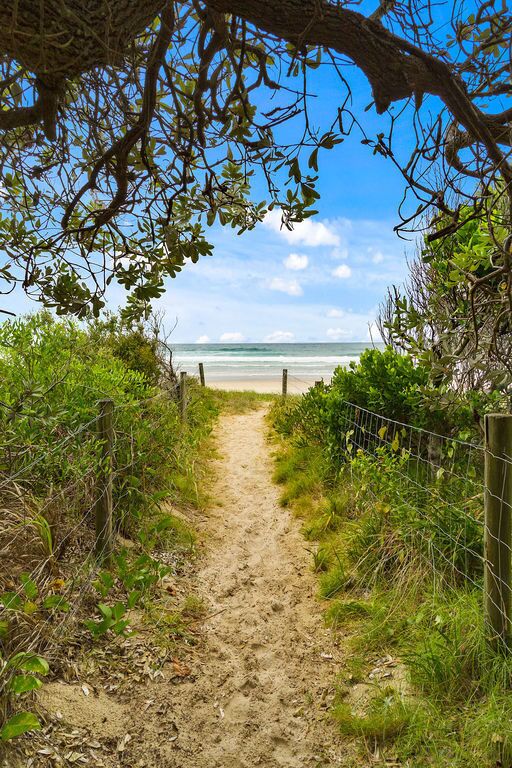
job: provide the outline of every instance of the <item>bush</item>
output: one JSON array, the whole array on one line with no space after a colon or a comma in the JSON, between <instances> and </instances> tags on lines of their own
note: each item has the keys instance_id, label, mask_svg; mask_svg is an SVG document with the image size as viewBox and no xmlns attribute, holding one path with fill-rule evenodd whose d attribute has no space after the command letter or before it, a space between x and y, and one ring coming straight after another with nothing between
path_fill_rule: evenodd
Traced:
<instances>
[{"instance_id":1,"label":"bush","mask_svg":"<svg viewBox=\"0 0 512 768\"><path fill-rule=\"evenodd\" d=\"M173 391L159 387L159 365L154 344L140 331L122 330L116 320L86 327L42 313L0 325L0 501L3 507L0 534L0 603L3 609L0 625L0 656L4 672L0 678L0 717L9 727L6 732L16 735L17 713L12 721L12 693L22 696L40 685L39 677L18 681L12 690L17 668L9 663L28 648L35 653L53 644L53 630L65 616L80 617L95 638L110 633L124 634L128 623L126 612L147 593L166 570L151 554L158 545L173 549L177 563L179 551L189 550L194 538L181 520L167 514L163 506L167 501L199 502L197 460L202 442L210 431L217 411L210 394L191 383L186 425L181 423ZM107 397L114 401L114 440L112 466L114 523L116 532L133 540L114 555L112 570L91 583L91 571L97 570L94 560L94 509L100 454L96 430L98 401ZM91 588L98 588L103 602L91 602ZM33 723L33 716L19 722L20 734ZM99 621L92 621L86 610L100 613Z\"/></svg>"}]
</instances>

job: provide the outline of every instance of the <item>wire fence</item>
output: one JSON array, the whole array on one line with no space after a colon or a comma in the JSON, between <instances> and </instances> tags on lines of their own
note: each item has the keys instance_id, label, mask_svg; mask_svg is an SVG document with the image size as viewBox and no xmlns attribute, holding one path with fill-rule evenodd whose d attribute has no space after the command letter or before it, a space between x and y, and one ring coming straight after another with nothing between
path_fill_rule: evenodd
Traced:
<instances>
[{"instance_id":1,"label":"wire fence","mask_svg":"<svg viewBox=\"0 0 512 768\"><path fill-rule=\"evenodd\" d=\"M4 611L15 612L16 620L10 623L8 636L0 636L4 660L21 651L54 655L57 642L76 625L86 603L91 600L91 587L113 542L106 536L99 544L93 521L109 495L108 487L116 487L116 495L106 511L111 520L122 521L133 492L133 476L138 472L137 482L144 483L144 470L138 464L132 433L137 420L144 419L147 430L158 431L166 417L162 409L152 408L162 397L176 398L182 423L200 395L198 389L188 386L187 374L182 372L178 386L139 401L112 405L110 450L102 455L107 436L97 434L98 415L87 420L51 444L23 446L6 443L3 448L10 471L0 471L0 503L3 507L0 534L0 567L4 575L1 599ZM512 465L512 416L486 416L486 441L464 441L408 424L344 400L337 415L338 441L355 486L359 483L376 504L394 506L403 514L401 547L406 546L435 567L436 578L467 584L481 593L492 643L509 642L512 613ZM71 460L85 451L86 463L79 464L80 471L44 494L32 492L30 479L36 469L51 465L52 458ZM283 379L283 394L303 394L312 382L287 372ZM61 510L70 504L67 526L56 533L52 526L52 509ZM0 673L0 691L5 690L15 670L5 664ZM61 563L66 563L66 580L60 578ZM360 554L362 560L371 560L368 549ZM377 567L386 569L386 552ZM361 462L370 459L371 473ZM382 549L382 536L375 544Z\"/></svg>"},{"instance_id":2,"label":"wire fence","mask_svg":"<svg viewBox=\"0 0 512 768\"><path fill-rule=\"evenodd\" d=\"M380 556L367 550L360 553L361 561L371 562L374 576L386 569L391 558L406 560L408 555L424 560L437 578L455 584L464 584L480 592L490 639L494 645L509 644L511 635L512 531L512 415L490 414L485 417L486 440L465 441L396 420L343 400L336 413L337 444L343 455L338 457L351 476L352 484L381 511L382 525L394 514L399 532L396 541L387 540L383 527L377 530L373 543Z\"/></svg>"},{"instance_id":3,"label":"wire fence","mask_svg":"<svg viewBox=\"0 0 512 768\"><path fill-rule=\"evenodd\" d=\"M146 433L157 434L162 428L180 430L179 412L186 415L200 397L195 388L183 387L178 392L175 386L145 399L116 404L109 400L111 418L108 435L102 428L104 401L100 405L98 413L53 442L46 435L40 444L16 445L16 452L12 440L5 440L0 446L0 707L5 721L13 679L20 674L20 658L40 654L49 661L54 658L64 637L73 635L79 626L83 629L84 617L94 615L98 596L93 587L113 547L112 525L121 530L133 496L142 493L153 481L152 471L147 472L143 457L138 455L134 434L141 424ZM109 534L97 526L99 511L108 515ZM160 408L161 399L180 401L177 409ZM75 472L66 472L66 466L74 466ZM112 487L116 491L112 501Z\"/></svg>"}]
</instances>

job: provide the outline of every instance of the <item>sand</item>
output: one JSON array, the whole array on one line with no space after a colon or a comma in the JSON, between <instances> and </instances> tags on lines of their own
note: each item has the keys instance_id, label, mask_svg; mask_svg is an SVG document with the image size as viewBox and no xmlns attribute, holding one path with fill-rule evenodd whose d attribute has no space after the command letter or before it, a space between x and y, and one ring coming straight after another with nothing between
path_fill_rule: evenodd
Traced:
<instances>
[{"instance_id":1,"label":"sand","mask_svg":"<svg viewBox=\"0 0 512 768\"><path fill-rule=\"evenodd\" d=\"M331 768L341 765L347 750L327 712L334 693L341 652L324 623L316 595L317 582L311 568L311 557L296 520L278 504L279 489L271 482L273 465L267 440L263 410L246 414L222 417L216 431L221 458L216 461L215 505L207 513L208 555L197 580L210 617L203 626L207 646L200 667L195 669L195 683L183 686L173 702L173 719L180 735L174 746L175 761L167 764L181 768Z\"/></svg>"},{"instance_id":2,"label":"sand","mask_svg":"<svg viewBox=\"0 0 512 768\"><path fill-rule=\"evenodd\" d=\"M300 522L279 505L279 488L272 483L272 453L263 410L222 416L216 428L217 459L212 459L213 486L209 507L196 522L204 546L201 562L189 586L205 605L206 615L196 628L199 644L190 648L179 642L175 652L190 670L181 683L175 679L172 654L153 683L142 672L142 663L133 669L133 682L123 695L117 692L118 684L85 692L80 682L71 686L59 682L45 687L45 705L76 729L78 746L66 747L70 755L90 751L88 744L94 737L94 761L83 760L90 766L148 768L337 768L351 764L351 746L344 743L329 712L336 689L336 676L343 663L343 650L332 631L325 627L308 545L300 532ZM49 758L42 757L36 768L49 766Z\"/></svg>"},{"instance_id":3,"label":"sand","mask_svg":"<svg viewBox=\"0 0 512 768\"><path fill-rule=\"evenodd\" d=\"M280 376L279 378L257 379L239 379L207 380L207 385L213 388L229 391L255 391L261 393L281 393L282 389L282 381ZM288 382L288 394L302 394L315 384L315 379L303 379L289 375Z\"/></svg>"}]
</instances>

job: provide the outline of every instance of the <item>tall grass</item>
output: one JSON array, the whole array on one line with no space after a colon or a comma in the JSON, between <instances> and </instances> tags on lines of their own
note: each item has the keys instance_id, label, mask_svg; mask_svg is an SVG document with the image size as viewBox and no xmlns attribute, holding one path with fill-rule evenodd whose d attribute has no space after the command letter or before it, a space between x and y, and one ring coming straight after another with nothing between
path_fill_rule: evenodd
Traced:
<instances>
[{"instance_id":1,"label":"tall grass","mask_svg":"<svg viewBox=\"0 0 512 768\"><path fill-rule=\"evenodd\" d=\"M112 322L85 327L43 313L0 325L0 501L3 510L0 528L0 646L0 715L6 727L15 712L30 705L30 697L42 680L27 668L20 670L19 658L35 657L39 671L47 667L45 659L57 657L64 644L78 632L83 643L126 632L130 611L136 604L143 606L156 582L171 569L177 570L193 549L194 536L183 517L175 513L177 505L183 510L202 503L201 457L218 411L210 393L190 383L186 423L182 425L171 379L158 355L158 346L140 330L125 329ZM113 509L116 546L111 570L100 570L94 559L94 506L100 457L95 427L99 400L108 397L114 401ZM157 554L166 552L165 563Z\"/></svg>"}]
</instances>

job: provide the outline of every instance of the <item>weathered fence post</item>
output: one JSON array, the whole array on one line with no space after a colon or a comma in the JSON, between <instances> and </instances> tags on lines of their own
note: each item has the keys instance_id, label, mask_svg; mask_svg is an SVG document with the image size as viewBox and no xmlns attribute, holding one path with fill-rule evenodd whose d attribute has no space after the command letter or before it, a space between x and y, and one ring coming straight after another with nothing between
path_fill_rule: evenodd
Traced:
<instances>
[{"instance_id":1,"label":"weathered fence post","mask_svg":"<svg viewBox=\"0 0 512 768\"><path fill-rule=\"evenodd\" d=\"M282 374L282 395L284 399L287 395L288 379L288 371L287 369L283 369Z\"/></svg>"},{"instance_id":2,"label":"weathered fence post","mask_svg":"<svg viewBox=\"0 0 512 768\"><path fill-rule=\"evenodd\" d=\"M112 555L113 545L112 502L112 461L113 439L113 401L109 399L104 399L99 402L99 413L97 421L97 437L101 441L100 464L96 486L95 519L96 534L95 553L98 561L108 563Z\"/></svg>"},{"instance_id":3,"label":"weathered fence post","mask_svg":"<svg viewBox=\"0 0 512 768\"><path fill-rule=\"evenodd\" d=\"M485 618L493 647L506 647L510 642L512 610L511 598L512 530L512 414L487 414L485 418L485 502L484 553Z\"/></svg>"},{"instance_id":4,"label":"weathered fence post","mask_svg":"<svg viewBox=\"0 0 512 768\"><path fill-rule=\"evenodd\" d=\"M180 410L180 418L183 423L186 421L187 395L187 373L183 371L180 374L179 402Z\"/></svg>"},{"instance_id":5,"label":"weathered fence post","mask_svg":"<svg viewBox=\"0 0 512 768\"><path fill-rule=\"evenodd\" d=\"M205 380L204 365L201 361L199 364L199 368L200 382L202 387L205 387Z\"/></svg>"}]
</instances>

